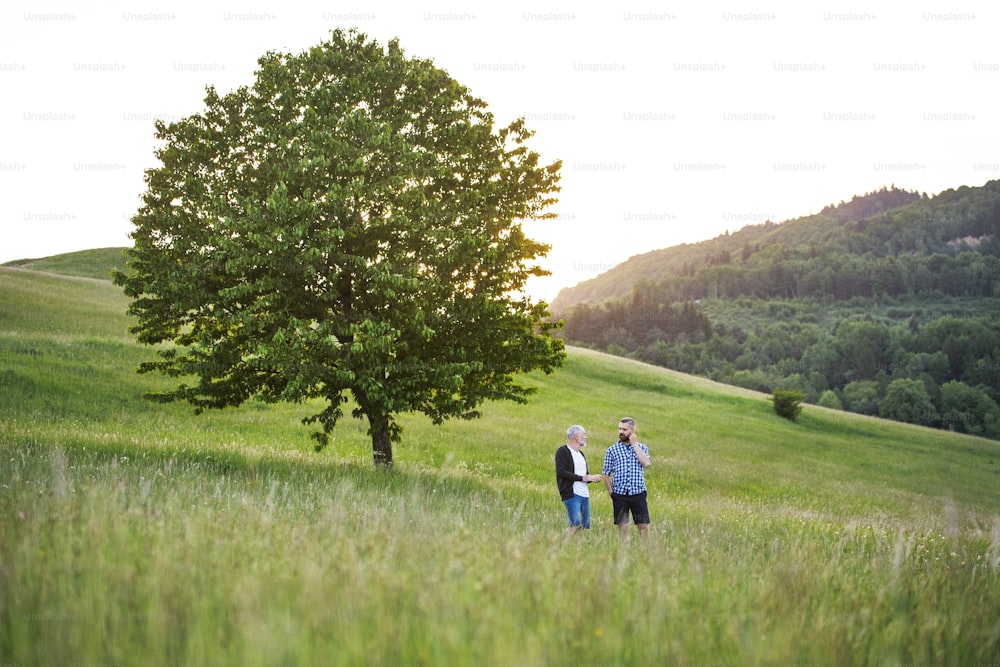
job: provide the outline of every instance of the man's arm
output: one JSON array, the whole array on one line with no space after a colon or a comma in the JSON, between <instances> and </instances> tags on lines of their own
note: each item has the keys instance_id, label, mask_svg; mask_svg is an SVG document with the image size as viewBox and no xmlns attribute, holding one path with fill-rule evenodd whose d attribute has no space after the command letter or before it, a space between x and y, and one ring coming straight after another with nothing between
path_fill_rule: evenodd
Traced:
<instances>
[{"instance_id":1,"label":"man's arm","mask_svg":"<svg viewBox=\"0 0 1000 667\"><path fill-rule=\"evenodd\" d=\"M643 468L648 468L651 464L651 459L639 443L637 436L634 430L629 435L629 439L628 444L631 446Z\"/></svg>"},{"instance_id":2,"label":"man's arm","mask_svg":"<svg viewBox=\"0 0 1000 667\"><path fill-rule=\"evenodd\" d=\"M611 497L612 491L611 475L613 472L612 460L610 454L610 448L605 453L604 463L602 469L602 478L608 494Z\"/></svg>"},{"instance_id":3,"label":"man's arm","mask_svg":"<svg viewBox=\"0 0 1000 667\"><path fill-rule=\"evenodd\" d=\"M611 477L608 475L601 475L609 497L612 493Z\"/></svg>"},{"instance_id":4,"label":"man's arm","mask_svg":"<svg viewBox=\"0 0 1000 667\"><path fill-rule=\"evenodd\" d=\"M651 464L651 458L645 453L640 445L637 442L632 444L633 449L636 454L639 461L643 468L648 468Z\"/></svg>"},{"instance_id":5,"label":"man's arm","mask_svg":"<svg viewBox=\"0 0 1000 667\"><path fill-rule=\"evenodd\" d=\"M569 453L567 448L562 447L557 450L555 457L556 477L563 478L573 481L584 481L582 476L576 474L573 464L572 457Z\"/></svg>"}]
</instances>

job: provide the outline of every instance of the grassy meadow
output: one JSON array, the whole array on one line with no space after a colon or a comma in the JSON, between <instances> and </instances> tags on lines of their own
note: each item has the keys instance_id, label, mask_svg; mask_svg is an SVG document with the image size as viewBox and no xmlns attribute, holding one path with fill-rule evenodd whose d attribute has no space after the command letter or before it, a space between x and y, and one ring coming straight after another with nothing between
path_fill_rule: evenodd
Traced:
<instances>
[{"instance_id":1,"label":"grassy meadow","mask_svg":"<svg viewBox=\"0 0 1000 667\"><path fill-rule=\"evenodd\" d=\"M483 419L434 425L421 416L405 416L393 472L375 471L364 423L348 418L335 430L329 448L317 455L301 418L316 406L257 404L195 416L187 405L161 405L142 400L141 393L166 385L163 378L135 375L134 368L152 353L130 340L121 292L85 267L79 277L0 267L0 665L800 665L1000 665L1000 443L807 406L796 424L775 417L765 396L599 353L572 348L563 370L524 378L539 391L528 405L486 404ZM594 529L569 540L553 474L553 454L573 422L588 428L590 471L597 471L621 416L632 415L654 461L647 474L653 523L648 541L620 541L611 522L611 501L599 485L591 485Z\"/></svg>"}]
</instances>

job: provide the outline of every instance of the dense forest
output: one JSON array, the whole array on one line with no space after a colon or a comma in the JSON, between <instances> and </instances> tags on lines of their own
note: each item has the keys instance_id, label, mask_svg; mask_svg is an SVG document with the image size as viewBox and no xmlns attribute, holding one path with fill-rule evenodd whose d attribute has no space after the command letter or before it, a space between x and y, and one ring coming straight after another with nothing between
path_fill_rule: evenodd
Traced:
<instances>
[{"instance_id":1,"label":"dense forest","mask_svg":"<svg viewBox=\"0 0 1000 667\"><path fill-rule=\"evenodd\" d=\"M705 242L646 253L578 287L563 291L553 303L554 316L564 320L563 337L572 344L583 345L766 392L785 387L801 391L810 403L1000 439L1000 180L976 188L964 187L931 197L890 187L824 208L819 214L784 222L750 226Z\"/></svg>"}]
</instances>

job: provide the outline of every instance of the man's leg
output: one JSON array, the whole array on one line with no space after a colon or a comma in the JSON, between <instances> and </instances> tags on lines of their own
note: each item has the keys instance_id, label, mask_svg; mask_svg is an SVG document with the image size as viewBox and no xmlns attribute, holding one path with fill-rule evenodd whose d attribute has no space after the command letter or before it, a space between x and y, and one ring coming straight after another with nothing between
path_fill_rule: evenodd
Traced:
<instances>
[{"instance_id":1,"label":"man's leg","mask_svg":"<svg viewBox=\"0 0 1000 667\"><path fill-rule=\"evenodd\" d=\"M640 538L644 538L648 536L650 521L646 494L645 492L632 499L632 513L639 532Z\"/></svg>"},{"instance_id":2,"label":"man's leg","mask_svg":"<svg viewBox=\"0 0 1000 667\"><path fill-rule=\"evenodd\" d=\"M618 494L612 494L613 510L613 516L614 522L619 528L620 534L623 539L627 538L629 530L629 511L626 497Z\"/></svg>"},{"instance_id":3,"label":"man's leg","mask_svg":"<svg viewBox=\"0 0 1000 667\"><path fill-rule=\"evenodd\" d=\"M582 514L580 502L581 498L575 495L571 498L563 501L567 511L568 519L567 536L571 536L578 532L582 527Z\"/></svg>"}]
</instances>

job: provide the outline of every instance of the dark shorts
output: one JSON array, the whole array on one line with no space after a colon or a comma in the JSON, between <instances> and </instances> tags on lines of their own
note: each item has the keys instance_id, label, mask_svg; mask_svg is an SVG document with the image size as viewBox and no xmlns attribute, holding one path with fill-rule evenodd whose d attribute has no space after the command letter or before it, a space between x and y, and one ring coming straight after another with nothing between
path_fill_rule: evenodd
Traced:
<instances>
[{"instance_id":1,"label":"dark shorts","mask_svg":"<svg viewBox=\"0 0 1000 667\"><path fill-rule=\"evenodd\" d=\"M618 525L628 522L630 511L634 524L650 524L649 513L647 503L647 492L641 492L643 493L630 495L612 494L614 518L614 523Z\"/></svg>"}]
</instances>

